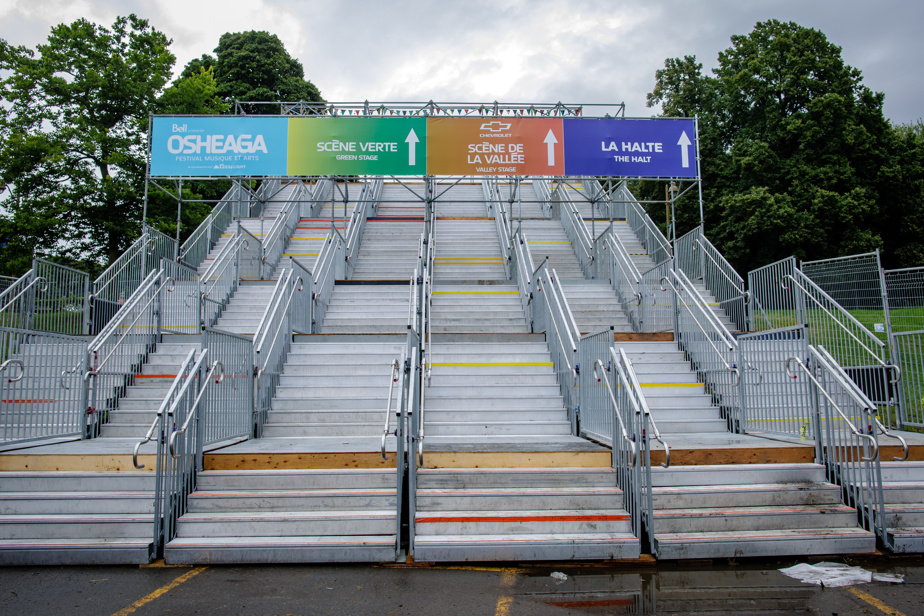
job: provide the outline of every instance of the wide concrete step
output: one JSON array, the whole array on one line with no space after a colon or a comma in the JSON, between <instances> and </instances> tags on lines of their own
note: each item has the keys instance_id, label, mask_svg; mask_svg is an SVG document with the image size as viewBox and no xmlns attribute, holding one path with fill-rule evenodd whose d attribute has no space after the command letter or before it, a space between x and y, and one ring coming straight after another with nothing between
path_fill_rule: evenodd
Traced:
<instances>
[{"instance_id":1,"label":"wide concrete step","mask_svg":"<svg viewBox=\"0 0 924 616\"><path fill-rule=\"evenodd\" d=\"M396 535L341 536L233 537L179 537L168 543L165 549L165 560L167 564L237 564L252 563L256 564L324 562L394 562L396 555Z\"/></svg>"},{"instance_id":2,"label":"wide concrete step","mask_svg":"<svg viewBox=\"0 0 924 616\"><path fill-rule=\"evenodd\" d=\"M415 537L414 557L417 562L438 561L547 561L636 559L640 554L639 540L630 533L619 534L605 533L583 533L555 534L439 535Z\"/></svg>"},{"instance_id":3,"label":"wide concrete step","mask_svg":"<svg viewBox=\"0 0 924 616\"><path fill-rule=\"evenodd\" d=\"M178 535L186 537L243 537L342 536L385 535L394 534L396 527L396 510L381 510L365 509L361 511L352 510L298 511L197 513L189 513L181 517L177 525Z\"/></svg>"},{"instance_id":4,"label":"wide concrete step","mask_svg":"<svg viewBox=\"0 0 924 616\"><path fill-rule=\"evenodd\" d=\"M51 565L137 565L149 563L152 557L152 540L148 537L127 538L121 537L91 538L84 537L74 538L58 538L40 539L0 539L0 564L10 566Z\"/></svg>"},{"instance_id":5,"label":"wide concrete step","mask_svg":"<svg viewBox=\"0 0 924 616\"><path fill-rule=\"evenodd\" d=\"M478 511L429 511L416 515L415 522L416 537L440 535L507 535L540 534L613 533L631 534L631 515L610 509L593 510L581 509L577 510L532 511L510 510Z\"/></svg>"},{"instance_id":6,"label":"wide concrete step","mask_svg":"<svg viewBox=\"0 0 924 616\"><path fill-rule=\"evenodd\" d=\"M750 531L665 533L656 535L658 560L787 556L796 555L824 555L874 553L876 546L876 539L873 533L855 527L851 528L805 528Z\"/></svg>"}]
</instances>

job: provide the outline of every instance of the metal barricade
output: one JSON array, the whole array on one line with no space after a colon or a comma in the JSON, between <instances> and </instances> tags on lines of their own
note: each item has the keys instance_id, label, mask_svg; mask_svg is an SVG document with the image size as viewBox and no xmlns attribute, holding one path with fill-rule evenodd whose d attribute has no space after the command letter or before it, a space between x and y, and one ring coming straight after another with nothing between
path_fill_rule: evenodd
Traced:
<instances>
[{"instance_id":1,"label":"metal barricade","mask_svg":"<svg viewBox=\"0 0 924 616\"><path fill-rule=\"evenodd\" d=\"M172 288L173 281L163 279L160 271L150 274L130 300L123 305L115 316L88 346L88 365L84 376L86 391L85 421L90 435L96 435L101 425L108 421L109 412L117 408L118 400L123 397L148 354L153 351L160 334L160 304L161 294Z\"/></svg>"},{"instance_id":2,"label":"metal barricade","mask_svg":"<svg viewBox=\"0 0 924 616\"><path fill-rule=\"evenodd\" d=\"M256 436L261 436L282 371L291 346L293 333L297 330L301 333L309 333L311 325L307 315L311 305L309 296L311 285L310 275L305 279L300 272L286 269L280 276L254 337L253 350L253 364L255 376L254 389L254 407Z\"/></svg>"},{"instance_id":3,"label":"metal barricade","mask_svg":"<svg viewBox=\"0 0 924 616\"><path fill-rule=\"evenodd\" d=\"M166 451L164 447L169 437L177 428L175 417L169 414L171 408L184 384L191 379L198 379L201 374L192 371L196 363L196 350L190 350L178 369L177 374L159 408L147 433L135 446L133 452L133 466L137 469L144 469L146 465L139 463L139 455L143 446L149 442L157 442L155 458L156 462L155 473L154 531L153 542L155 555L162 553L164 544L164 517L160 514L164 509L166 489L166 477L163 472L166 464Z\"/></svg>"},{"instance_id":4,"label":"metal barricade","mask_svg":"<svg viewBox=\"0 0 924 616\"><path fill-rule=\"evenodd\" d=\"M675 252L678 268L694 281L701 281L716 300L737 329L742 332L748 331L747 312L747 294L744 281L731 265L706 237L700 225L676 241Z\"/></svg>"},{"instance_id":5,"label":"metal barricade","mask_svg":"<svg viewBox=\"0 0 924 616\"><path fill-rule=\"evenodd\" d=\"M150 273L159 269L161 260L165 258L173 260L177 258L177 249L176 240L149 226L145 226L140 237L101 274L92 284L92 315L88 333L97 334L116 313L121 305L131 297Z\"/></svg>"},{"instance_id":6,"label":"metal barricade","mask_svg":"<svg viewBox=\"0 0 924 616\"><path fill-rule=\"evenodd\" d=\"M568 307L565 297L557 283L556 270L550 270L546 260L539 268L534 278L536 296L533 312L535 330L546 332L546 337L562 394L572 425L573 433L576 433L578 396L576 390L577 382L578 343L580 332Z\"/></svg>"},{"instance_id":7,"label":"metal barricade","mask_svg":"<svg viewBox=\"0 0 924 616\"><path fill-rule=\"evenodd\" d=\"M785 371L785 361L792 356L808 359L808 345L805 325L796 326L741 335L737 338L739 353L738 366L745 366L741 376L740 390L742 413L732 424L733 431L742 433L761 432L780 434L793 438L814 439L816 430L808 384L805 380L794 383Z\"/></svg>"},{"instance_id":8,"label":"metal barricade","mask_svg":"<svg viewBox=\"0 0 924 616\"><path fill-rule=\"evenodd\" d=\"M645 332L657 332L672 331L674 327L674 315L675 311L673 295L664 291L661 284L661 279L668 275L672 266L672 259L660 263L650 270L641 274L641 283L639 291L641 295L640 316L640 323L639 330Z\"/></svg>"},{"instance_id":9,"label":"metal barricade","mask_svg":"<svg viewBox=\"0 0 924 616\"><path fill-rule=\"evenodd\" d=\"M789 257L748 272L749 309L751 330L758 331L786 328L805 323L802 315L804 307L798 303L794 289L784 283L788 276L792 276L798 268L794 257Z\"/></svg>"},{"instance_id":10,"label":"metal barricade","mask_svg":"<svg viewBox=\"0 0 924 616\"><path fill-rule=\"evenodd\" d=\"M62 334L39 332L0 326L0 440L2 444L19 443L58 437L84 436L85 428L83 374L86 367L87 340Z\"/></svg>"},{"instance_id":11,"label":"metal barricade","mask_svg":"<svg viewBox=\"0 0 924 616\"><path fill-rule=\"evenodd\" d=\"M682 271L671 270L662 280L663 288L671 290L677 305L675 339L690 361L692 367L712 397L713 403L719 407L724 417L738 417L740 413L739 385L741 372L736 363L739 359L737 342L719 321Z\"/></svg>"},{"instance_id":12,"label":"metal barricade","mask_svg":"<svg viewBox=\"0 0 924 616\"><path fill-rule=\"evenodd\" d=\"M301 182L296 186L278 214L269 230L262 238L262 259L260 275L260 279L270 279L283 256L284 250L294 232L300 218L300 200L303 188Z\"/></svg>"},{"instance_id":13,"label":"metal barricade","mask_svg":"<svg viewBox=\"0 0 924 616\"><path fill-rule=\"evenodd\" d=\"M34 295L34 314L31 329L42 331L73 335L85 335L89 333L89 292L90 288L89 275L82 271L41 259L34 258L32 270L35 276L45 280L44 291Z\"/></svg>"},{"instance_id":14,"label":"metal barricade","mask_svg":"<svg viewBox=\"0 0 924 616\"><path fill-rule=\"evenodd\" d=\"M198 272L189 266L167 259L161 259L161 269L165 277L173 281L172 291L162 296L160 330L166 333L193 334L198 332L200 324L200 280Z\"/></svg>"},{"instance_id":15,"label":"metal barricade","mask_svg":"<svg viewBox=\"0 0 924 616\"><path fill-rule=\"evenodd\" d=\"M829 481L842 487L845 504L857 508L862 526L879 536L886 546L891 545L887 532L878 445L876 434L876 407L852 381L823 346L809 346L808 362L794 356L786 360L787 373L796 379L806 378L813 393L819 448Z\"/></svg>"},{"instance_id":16,"label":"metal barricade","mask_svg":"<svg viewBox=\"0 0 924 616\"><path fill-rule=\"evenodd\" d=\"M313 271L313 286L312 297L314 304L314 322L312 328L312 333L318 333L326 313L334 287L336 279L342 278L344 274L345 262L345 246L342 236L336 232L328 235L318 256Z\"/></svg>"},{"instance_id":17,"label":"metal barricade","mask_svg":"<svg viewBox=\"0 0 924 616\"><path fill-rule=\"evenodd\" d=\"M188 510L188 496L196 490L198 472L202 471L205 421L204 417L213 386L223 381L225 367L218 361L206 361L207 357L211 360L208 349L203 349L175 396L167 411L160 417L163 422L165 438L158 440L157 465L157 485L162 486L161 499L155 498L155 516L162 519L163 532L159 545L164 546L176 536L177 520ZM171 431L166 424L167 420L176 428Z\"/></svg>"},{"instance_id":18,"label":"metal barricade","mask_svg":"<svg viewBox=\"0 0 924 616\"><path fill-rule=\"evenodd\" d=\"M911 426L924 427L924 330L917 331L893 332L893 340L894 346L892 350L893 361L901 369L901 426Z\"/></svg>"},{"instance_id":19,"label":"metal barricade","mask_svg":"<svg viewBox=\"0 0 924 616\"><path fill-rule=\"evenodd\" d=\"M627 250L620 239L613 232L611 227L595 240L595 278L608 279L619 300L620 304L635 332L641 331L641 308L642 296L640 290L642 286L642 277Z\"/></svg>"},{"instance_id":20,"label":"metal barricade","mask_svg":"<svg viewBox=\"0 0 924 616\"><path fill-rule=\"evenodd\" d=\"M220 383L212 383L212 390L200 412L202 445L206 446L230 439L246 439L253 435L254 389L253 355L254 343L247 337L223 331L206 328L203 332L201 348L209 350L209 363L219 362L223 367L223 378Z\"/></svg>"},{"instance_id":21,"label":"metal barricade","mask_svg":"<svg viewBox=\"0 0 924 616\"><path fill-rule=\"evenodd\" d=\"M575 205L571 200L570 194L561 186L556 190L560 203L560 216L563 228L571 243L586 278L592 278L594 274L593 251L593 240L584 223L580 213Z\"/></svg>"},{"instance_id":22,"label":"metal barricade","mask_svg":"<svg viewBox=\"0 0 924 616\"><path fill-rule=\"evenodd\" d=\"M641 205L628 189L624 181L617 188L616 195L613 199L614 202L620 202L624 204L626 213L625 217L627 222L644 248L648 253L653 262L660 263L673 257L673 253L669 242Z\"/></svg>"},{"instance_id":23,"label":"metal barricade","mask_svg":"<svg viewBox=\"0 0 924 616\"><path fill-rule=\"evenodd\" d=\"M610 444L609 438L612 433L611 414L605 411L605 388L595 376L595 363L601 360L608 371L610 367L609 350L613 343L613 330L603 330L582 336L578 343L578 373L577 377L578 387L578 435Z\"/></svg>"},{"instance_id":24,"label":"metal barricade","mask_svg":"<svg viewBox=\"0 0 924 616\"><path fill-rule=\"evenodd\" d=\"M35 302L36 293L47 293L47 280L35 276L34 270L30 270L8 287L0 296L0 326L31 331L34 320Z\"/></svg>"},{"instance_id":25,"label":"metal barricade","mask_svg":"<svg viewBox=\"0 0 924 616\"><path fill-rule=\"evenodd\" d=\"M237 264L236 268L238 280L262 280L264 272L263 261L263 247L262 242L249 232L238 222L238 228L237 233L238 243L236 253Z\"/></svg>"},{"instance_id":26,"label":"metal barricade","mask_svg":"<svg viewBox=\"0 0 924 616\"><path fill-rule=\"evenodd\" d=\"M177 260L193 268L197 268L201 265L220 238L229 228L234 219L234 204L239 198L241 188L239 184L235 182L225 195L215 206L210 213L180 247Z\"/></svg>"},{"instance_id":27,"label":"metal barricade","mask_svg":"<svg viewBox=\"0 0 924 616\"><path fill-rule=\"evenodd\" d=\"M883 275L890 315L892 331L896 333L924 330L924 267L917 267L893 270L884 270Z\"/></svg>"}]
</instances>

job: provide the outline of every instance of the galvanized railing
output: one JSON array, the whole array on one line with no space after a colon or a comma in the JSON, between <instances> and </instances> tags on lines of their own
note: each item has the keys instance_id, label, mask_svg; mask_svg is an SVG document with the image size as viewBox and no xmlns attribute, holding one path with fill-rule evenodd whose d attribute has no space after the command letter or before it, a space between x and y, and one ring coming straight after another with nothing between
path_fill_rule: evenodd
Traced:
<instances>
[{"instance_id":1,"label":"galvanized railing","mask_svg":"<svg viewBox=\"0 0 924 616\"><path fill-rule=\"evenodd\" d=\"M310 311L312 302L310 301L311 277L305 270L287 270L281 274L253 339L253 362L255 377L255 402L254 407L256 434L260 437L291 346L293 332L310 333Z\"/></svg>"},{"instance_id":2,"label":"galvanized railing","mask_svg":"<svg viewBox=\"0 0 924 616\"><path fill-rule=\"evenodd\" d=\"M38 258L34 258L32 270L35 276L45 280L45 288L43 292L34 294L34 311L31 329L42 331L73 335L88 335L90 328L89 275L85 272Z\"/></svg>"},{"instance_id":3,"label":"galvanized railing","mask_svg":"<svg viewBox=\"0 0 924 616\"><path fill-rule=\"evenodd\" d=\"M326 203L330 202L332 193L334 188L334 183L328 178L320 178L309 190L310 198L302 200L301 218L317 217Z\"/></svg>"},{"instance_id":4,"label":"galvanized railing","mask_svg":"<svg viewBox=\"0 0 924 616\"><path fill-rule=\"evenodd\" d=\"M207 446L233 439L247 439L253 435L254 428L253 421L254 401L253 342L250 338L224 331L206 328L203 332L201 348L209 350L210 363L219 362L223 367L223 381L212 385L212 391L200 414L200 421L204 424L202 430L202 445Z\"/></svg>"},{"instance_id":5,"label":"galvanized railing","mask_svg":"<svg viewBox=\"0 0 924 616\"><path fill-rule=\"evenodd\" d=\"M162 259L177 260L177 247L176 240L149 226L145 226L140 237L101 274L92 284L92 334L98 333L115 314L123 303L129 299L151 272L159 269Z\"/></svg>"},{"instance_id":6,"label":"galvanized railing","mask_svg":"<svg viewBox=\"0 0 924 616\"><path fill-rule=\"evenodd\" d=\"M648 215L646 211L628 189L626 184L623 180L614 192L612 199L613 203L623 203L625 207L625 217L627 222L644 248L648 253L653 262L660 263L673 257L671 246L668 240Z\"/></svg>"},{"instance_id":7,"label":"galvanized railing","mask_svg":"<svg viewBox=\"0 0 924 616\"><path fill-rule=\"evenodd\" d=\"M167 442L158 441L157 468L158 483L163 485L162 497L156 504L155 516L162 517L163 531L162 542L164 546L176 536L177 521L188 509L188 498L196 489L198 473L203 469L203 448L205 444L206 410L212 396L212 388L224 380L224 367L218 360L213 362L208 349L203 349L162 420L173 422L176 427L174 431L168 433Z\"/></svg>"},{"instance_id":8,"label":"galvanized railing","mask_svg":"<svg viewBox=\"0 0 924 616\"><path fill-rule=\"evenodd\" d=\"M535 193L542 211L548 219L551 217L551 192L545 179L536 177L532 181Z\"/></svg>"},{"instance_id":9,"label":"galvanized railing","mask_svg":"<svg viewBox=\"0 0 924 616\"><path fill-rule=\"evenodd\" d=\"M789 257L748 272L749 309L751 330L759 331L783 328L806 323L800 316L802 307L797 307L798 303L794 288L782 283L798 269L795 257Z\"/></svg>"},{"instance_id":10,"label":"galvanized railing","mask_svg":"<svg viewBox=\"0 0 924 616\"><path fill-rule=\"evenodd\" d=\"M580 339L580 331L575 322L557 280L556 272L548 268L548 262L544 260L533 277L536 296L533 307L534 329L545 333L563 397L572 424L573 434L577 429L577 407L579 403L577 388L578 354L578 343Z\"/></svg>"},{"instance_id":11,"label":"galvanized railing","mask_svg":"<svg viewBox=\"0 0 924 616\"><path fill-rule=\"evenodd\" d=\"M178 261L198 269L222 235L228 231L235 217L235 204L239 202L243 190L239 183L235 182L226 194L215 206L208 216L201 222L199 226L180 247Z\"/></svg>"},{"instance_id":12,"label":"galvanized railing","mask_svg":"<svg viewBox=\"0 0 924 616\"><path fill-rule=\"evenodd\" d=\"M668 275L672 267L672 259L660 263L641 275L642 280L640 288L641 297L639 330L645 332L655 332L672 331L674 327L674 317L675 311L673 295L664 291L661 284L661 279Z\"/></svg>"},{"instance_id":13,"label":"galvanized railing","mask_svg":"<svg viewBox=\"0 0 924 616\"><path fill-rule=\"evenodd\" d=\"M532 321L531 304L533 297L533 274L536 270L532 258L528 242L522 229L513 237L513 250L511 268L517 284L522 307L528 324Z\"/></svg>"},{"instance_id":14,"label":"galvanized railing","mask_svg":"<svg viewBox=\"0 0 924 616\"><path fill-rule=\"evenodd\" d=\"M421 338L412 329L408 334L406 347L402 354L407 360L401 367L402 378L399 383L400 405L396 415L397 423L396 432L396 462L398 503L402 502L405 491L404 485L407 480L408 508L408 538L404 538L404 523L402 514L397 516L397 528L396 559L401 556L400 547L406 543L410 548L410 555L413 556L413 550L415 530L414 522L416 511L417 467L423 464L423 443L415 437L422 427L423 419L422 411L423 405L421 396L423 389L421 364L419 362Z\"/></svg>"},{"instance_id":15,"label":"galvanized railing","mask_svg":"<svg viewBox=\"0 0 924 616\"><path fill-rule=\"evenodd\" d=\"M312 333L318 333L320 327L326 314L334 288L336 279L343 279L345 267L345 244L341 235L335 232L327 236L312 271L313 279L312 296L313 306L313 316Z\"/></svg>"},{"instance_id":16,"label":"galvanized railing","mask_svg":"<svg viewBox=\"0 0 924 616\"><path fill-rule=\"evenodd\" d=\"M200 298L200 277L196 270L186 265L167 259L162 259L160 266L164 276L173 281L172 292L162 295L160 327L162 332L185 334L193 334L199 330L201 305Z\"/></svg>"},{"instance_id":17,"label":"galvanized railing","mask_svg":"<svg viewBox=\"0 0 924 616\"><path fill-rule=\"evenodd\" d=\"M383 188L383 179L376 178L365 184L355 205L346 232L346 263L351 273L358 256L368 217L376 210Z\"/></svg>"},{"instance_id":18,"label":"galvanized railing","mask_svg":"<svg viewBox=\"0 0 924 616\"><path fill-rule=\"evenodd\" d=\"M614 442L611 438L616 428L612 415L606 406L605 384L601 384L601 378L597 371L596 362L601 362L606 371L611 369L609 352L613 342L613 332L608 329L585 335L578 342L578 374L579 414L578 435L605 443L612 446ZM620 417L619 421L624 423Z\"/></svg>"},{"instance_id":19,"label":"galvanized railing","mask_svg":"<svg viewBox=\"0 0 924 616\"><path fill-rule=\"evenodd\" d=\"M719 321L682 271L671 270L662 280L662 289L669 289L675 298L677 309L676 316L675 339L690 361L693 368L725 417L739 417L741 404L738 389L741 373L736 363L739 359L737 342Z\"/></svg>"},{"instance_id":20,"label":"galvanized railing","mask_svg":"<svg viewBox=\"0 0 924 616\"><path fill-rule=\"evenodd\" d=\"M200 278L202 312L201 323L202 327L212 327L218 320L239 285L240 280L246 278L259 278L261 270L261 244L253 235L242 229L238 223L238 232L225 245Z\"/></svg>"},{"instance_id":21,"label":"galvanized railing","mask_svg":"<svg viewBox=\"0 0 924 616\"><path fill-rule=\"evenodd\" d=\"M821 347L809 346L808 362L794 356L786 360L787 373L796 380L806 377L813 395L817 439L828 480L842 488L845 504L857 508L862 526L876 533L886 546L891 546L887 531L878 444L876 436L876 407L852 381L850 376L842 370L834 358Z\"/></svg>"},{"instance_id":22,"label":"galvanized railing","mask_svg":"<svg viewBox=\"0 0 924 616\"><path fill-rule=\"evenodd\" d=\"M148 276L137 291L89 345L87 351L87 369L84 375L86 391L85 420L89 436L97 435L102 424L108 421L109 412L117 408L118 400L125 395L127 387L132 384L144 361L158 340L160 331L161 295L173 289L173 281L164 278L161 272L155 271Z\"/></svg>"},{"instance_id":23,"label":"galvanized railing","mask_svg":"<svg viewBox=\"0 0 924 616\"><path fill-rule=\"evenodd\" d=\"M87 341L83 339L62 334L39 332L0 326L0 441L0 445L61 437L85 436L86 429L83 378L87 354Z\"/></svg>"},{"instance_id":24,"label":"galvanized railing","mask_svg":"<svg viewBox=\"0 0 924 616\"><path fill-rule=\"evenodd\" d=\"M494 219L499 244L504 261L506 275L509 279L513 275L512 268L513 240L511 236L511 223L505 202L501 197L496 180L488 178L482 184L487 215Z\"/></svg>"},{"instance_id":25,"label":"galvanized railing","mask_svg":"<svg viewBox=\"0 0 924 616\"><path fill-rule=\"evenodd\" d=\"M790 357L808 358L808 343L805 325L799 325L737 336L739 355L738 365L746 367L742 372L740 386L741 413L739 417L729 417L730 429L741 433L758 432L779 434L792 438L815 439L815 427L810 394L806 380L794 382L786 375L785 362Z\"/></svg>"},{"instance_id":26,"label":"galvanized railing","mask_svg":"<svg viewBox=\"0 0 924 616\"><path fill-rule=\"evenodd\" d=\"M744 281L731 265L703 234L702 227L698 226L676 241L675 252L677 267L687 275L690 280L702 282L731 320L737 331L748 332L747 311L747 294Z\"/></svg>"},{"instance_id":27,"label":"galvanized railing","mask_svg":"<svg viewBox=\"0 0 924 616\"><path fill-rule=\"evenodd\" d=\"M155 486L153 543L155 555L162 554L164 545L164 517L162 513L166 507L165 503L172 503L172 496L168 496L166 476L164 472L167 463L165 447L168 439L177 428L176 418L169 414L172 407L185 383L199 378L199 371L193 372L194 367L197 366L195 350L190 350L178 369L177 374L158 410L147 433L135 446L133 452L133 466L137 469L144 469L146 465L139 462L142 447L149 442L155 442ZM200 359L205 358L202 353Z\"/></svg>"},{"instance_id":28,"label":"galvanized railing","mask_svg":"<svg viewBox=\"0 0 924 616\"><path fill-rule=\"evenodd\" d=\"M0 296L0 326L16 329L31 330L35 308L35 297L37 293L45 293L48 289L46 279L35 276L34 270L30 269L21 277L6 288Z\"/></svg>"},{"instance_id":29,"label":"galvanized railing","mask_svg":"<svg viewBox=\"0 0 924 616\"><path fill-rule=\"evenodd\" d=\"M596 239L594 276L598 279L608 279L620 302L621 306L635 332L641 331L642 277L621 240L615 235L611 227Z\"/></svg>"},{"instance_id":30,"label":"galvanized railing","mask_svg":"<svg viewBox=\"0 0 924 616\"><path fill-rule=\"evenodd\" d=\"M290 194L269 230L262 238L262 254L260 278L265 279L271 278L284 253L285 249L295 230L300 219L300 200L302 195L303 185L299 182Z\"/></svg>"},{"instance_id":31,"label":"galvanized railing","mask_svg":"<svg viewBox=\"0 0 924 616\"><path fill-rule=\"evenodd\" d=\"M417 340L420 351L420 367L421 373L418 379L418 401L417 418L414 422L416 428L411 428L409 432L412 441L416 435L418 463L423 466L423 457L425 434L425 424L424 420L425 406L425 391L430 382L432 370L432 360L430 349L432 342L432 297L433 293L432 278L435 255L435 248L432 232L424 244L423 270L420 287L420 309L419 324L415 332L420 334Z\"/></svg>"},{"instance_id":32,"label":"galvanized railing","mask_svg":"<svg viewBox=\"0 0 924 616\"><path fill-rule=\"evenodd\" d=\"M901 425L918 426L924 426L924 330L915 331L893 332L893 343L892 356L895 363L901 370Z\"/></svg>"},{"instance_id":33,"label":"galvanized railing","mask_svg":"<svg viewBox=\"0 0 924 616\"><path fill-rule=\"evenodd\" d=\"M262 280L264 270L262 257L263 253L263 246L261 241L248 231L238 221L238 228L237 233L238 245L236 254L237 262L236 268L237 274L239 280Z\"/></svg>"},{"instance_id":34,"label":"galvanized railing","mask_svg":"<svg viewBox=\"0 0 924 616\"><path fill-rule=\"evenodd\" d=\"M576 205L572 202L570 194L562 185L556 190L556 194L560 196L560 216L563 228L571 243L586 278L592 278L594 274L593 240L584 223L581 215Z\"/></svg>"}]
</instances>

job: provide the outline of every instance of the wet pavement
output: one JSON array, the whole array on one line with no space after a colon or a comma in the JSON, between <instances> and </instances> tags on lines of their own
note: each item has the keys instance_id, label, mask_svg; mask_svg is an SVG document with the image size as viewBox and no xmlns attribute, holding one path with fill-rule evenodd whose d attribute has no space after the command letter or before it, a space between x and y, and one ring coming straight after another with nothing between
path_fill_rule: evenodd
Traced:
<instances>
[{"instance_id":1,"label":"wet pavement","mask_svg":"<svg viewBox=\"0 0 924 616\"><path fill-rule=\"evenodd\" d=\"M905 583L876 582L836 588L814 586L783 575L779 570L802 562L817 563L819 559L733 562L658 563L646 566L620 564L494 565L257 565L190 567L0 567L0 615L119 614L284 615L399 615L403 614L470 615L567 615L627 614L650 615L739 614L818 614L829 616L880 614L914 616L924 614L924 559L917 557L893 557L860 560L832 559L875 572L902 576Z\"/></svg>"}]
</instances>

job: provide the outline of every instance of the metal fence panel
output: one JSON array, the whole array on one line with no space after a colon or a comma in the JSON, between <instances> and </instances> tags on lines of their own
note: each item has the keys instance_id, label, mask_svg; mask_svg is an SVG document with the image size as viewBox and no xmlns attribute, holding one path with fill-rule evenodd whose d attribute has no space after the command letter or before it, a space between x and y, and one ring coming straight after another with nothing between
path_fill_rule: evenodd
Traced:
<instances>
[{"instance_id":1,"label":"metal fence panel","mask_svg":"<svg viewBox=\"0 0 924 616\"><path fill-rule=\"evenodd\" d=\"M220 362L223 377L220 382L211 384L209 396L200 411L202 442L203 446L234 438L249 438L253 433L253 342L248 338L230 333L212 329L204 329L201 348L208 349L209 363Z\"/></svg>"},{"instance_id":2,"label":"metal fence panel","mask_svg":"<svg viewBox=\"0 0 924 616\"><path fill-rule=\"evenodd\" d=\"M902 412L902 424L910 426L924 427L924 330L905 332L893 332L893 338L895 345L893 356L895 362L901 370Z\"/></svg>"},{"instance_id":3,"label":"metal fence panel","mask_svg":"<svg viewBox=\"0 0 924 616\"><path fill-rule=\"evenodd\" d=\"M642 279L639 291L641 295L640 318L640 325L639 330L645 332L655 332L672 331L674 327L674 297L663 288L660 281L671 271L672 261L668 259L641 275Z\"/></svg>"},{"instance_id":4,"label":"metal fence panel","mask_svg":"<svg viewBox=\"0 0 924 616\"><path fill-rule=\"evenodd\" d=\"M166 286L161 297L161 315L160 324L162 332L189 334L197 333L200 325L200 280L197 270L168 259L163 259L161 264Z\"/></svg>"},{"instance_id":5,"label":"metal fence panel","mask_svg":"<svg viewBox=\"0 0 924 616\"><path fill-rule=\"evenodd\" d=\"M694 281L700 281L713 296L734 324L737 331L748 331L746 308L746 293L744 281L719 251L707 240L700 225L677 240L675 250L678 268Z\"/></svg>"},{"instance_id":6,"label":"metal fence panel","mask_svg":"<svg viewBox=\"0 0 924 616\"><path fill-rule=\"evenodd\" d=\"M916 267L903 269L883 271L887 294L891 325L893 333L924 330L924 267Z\"/></svg>"},{"instance_id":7,"label":"metal fence panel","mask_svg":"<svg viewBox=\"0 0 924 616\"><path fill-rule=\"evenodd\" d=\"M801 313L799 313L794 288L786 283L787 277L792 276L797 269L795 257L790 257L748 272L748 288L750 295L750 304L751 328L755 331L761 331L789 327L804 323Z\"/></svg>"},{"instance_id":8,"label":"metal fence panel","mask_svg":"<svg viewBox=\"0 0 924 616\"><path fill-rule=\"evenodd\" d=\"M738 364L742 371L741 384L742 413L737 426L738 430L745 433L758 431L782 434L792 437L815 439L816 430L809 384L806 379L793 379L786 374L786 361L791 357L808 358L808 346L805 325L789 327L738 336L739 354Z\"/></svg>"},{"instance_id":9,"label":"metal fence panel","mask_svg":"<svg viewBox=\"0 0 924 616\"><path fill-rule=\"evenodd\" d=\"M35 295L35 310L32 328L37 330L72 335L84 335L88 333L89 323L89 294L90 286L89 275L85 272L37 258L34 258L32 271L39 277L46 281L45 290Z\"/></svg>"},{"instance_id":10,"label":"metal fence panel","mask_svg":"<svg viewBox=\"0 0 924 616\"><path fill-rule=\"evenodd\" d=\"M610 372L612 368L609 351L613 343L613 333L610 329L599 332L583 336L579 341L578 358L579 427L582 436L587 436L612 446L611 438L613 433L612 413L607 410L605 385L594 376L594 366L599 359Z\"/></svg>"},{"instance_id":11,"label":"metal fence panel","mask_svg":"<svg viewBox=\"0 0 924 616\"><path fill-rule=\"evenodd\" d=\"M84 418L83 378L87 353L87 343L85 339L59 334L0 327L0 441L4 444L57 437L83 435L87 424Z\"/></svg>"}]
</instances>

